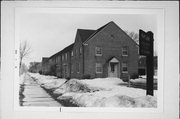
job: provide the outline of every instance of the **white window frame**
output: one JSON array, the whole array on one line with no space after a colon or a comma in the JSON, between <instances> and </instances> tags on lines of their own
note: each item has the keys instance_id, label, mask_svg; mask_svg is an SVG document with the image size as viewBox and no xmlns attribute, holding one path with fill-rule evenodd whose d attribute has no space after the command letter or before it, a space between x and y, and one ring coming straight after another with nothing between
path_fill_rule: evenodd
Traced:
<instances>
[{"instance_id":1,"label":"white window frame","mask_svg":"<svg viewBox=\"0 0 180 119\"><path fill-rule=\"evenodd\" d=\"M96 63L96 73L102 73L103 72L103 68L101 63ZM98 68L101 68L101 71L98 71Z\"/></svg>"},{"instance_id":2,"label":"white window frame","mask_svg":"<svg viewBox=\"0 0 180 119\"><path fill-rule=\"evenodd\" d=\"M67 56L68 57L66 52L65 55L65 60L67 60Z\"/></svg>"},{"instance_id":3,"label":"white window frame","mask_svg":"<svg viewBox=\"0 0 180 119\"><path fill-rule=\"evenodd\" d=\"M122 73L128 73L128 64L125 60L123 63L122 61ZM127 68L127 71L124 71L123 68Z\"/></svg>"},{"instance_id":4,"label":"white window frame","mask_svg":"<svg viewBox=\"0 0 180 119\"><path fill-rule=\"evenodd\" d=\"M82 47L79 48L79 53L82 54Z\"/></svg>"},{"instance_id":5,"label":"white window frame","mask_svg":"<svg viewBox=\"0 0 180 119\"><path fill-rule=\"evenodd\" d=\"M128 56L128 46L123 46L122 49L122 56ZM124 52L127 52L127 54L124 54ZM126 49L125 50L125 48L126 48Z\"/></svg>"},{"instance_id":6,"label":"white window frame","mask_svg":"<svg viewBox=\"0 0 180 119\"><path fill-rule=\"evenodd\" d=\"M62 62L64 59L64 54L62 54Z\"/></svg>"},{"instance_id":7,"label":"white window frame","mask_svg":"<svg viewBox=\"0 0 180 119\"><path fill-rule=\"evenodd\" d=\"M98 56L102 56L102 47L96 47L95 50L95 55ZM99 49L101 54L98 53L98 51Z\"/></svg>"},{"instance_id":8,"label":"white window frame","mask_svg":"<svg viewBox=\"0 0 180 119\"><path fill-rule=\"evenodd\" d=\"M73 51L72 49L71 54L72 58L74 56Z\"/></svg>"}]
</instances>

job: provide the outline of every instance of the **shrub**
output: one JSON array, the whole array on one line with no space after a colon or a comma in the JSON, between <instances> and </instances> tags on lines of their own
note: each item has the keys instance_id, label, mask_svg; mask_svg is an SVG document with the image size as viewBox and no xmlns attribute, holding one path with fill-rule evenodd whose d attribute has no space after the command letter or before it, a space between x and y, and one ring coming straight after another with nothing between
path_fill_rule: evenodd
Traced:
<instances>
[{"instance_id":1,"label":"shrub","mask_svg":"<svg viewBox=\"0 0 180 119\"><path fill-rule=\"evenodd\" d=\"M39 74L42 74L42 70L41 71L40 69Z\"/></svg>"},{"instance_id":2,"label":"shrub","mask_svg":"<svg viewBox=\"0 0 180 119\"><path fill-rule=\"evenodd\" d=\"M91 78L90 74L86 74L82 76L82 79L90 79Z\"/></svg>"},{"instance_id":3,"label":"shrub","mask_svg":"<svg viewBox=\"0 0 180 119\"><path fill-rule=\"evenodd\" d=\"M130 77L131 79L135 79L139 77L140 76L136 73L132 74Z\"/></svg>"},{"instance_id":4,"label":"shrub","mask_svg":"<svg viewBox=\"0 0 180 119\"><path fill-rule=\"evenodd\" d=\"M70 77L66 77L67 81L68 80L72 79Z\"/></svg>"}]
</instances>

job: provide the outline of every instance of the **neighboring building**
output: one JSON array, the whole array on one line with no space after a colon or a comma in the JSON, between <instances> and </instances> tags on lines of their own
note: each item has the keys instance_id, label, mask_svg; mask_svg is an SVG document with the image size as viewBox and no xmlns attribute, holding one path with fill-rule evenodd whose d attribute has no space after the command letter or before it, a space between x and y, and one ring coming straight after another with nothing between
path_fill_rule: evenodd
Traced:
<instances>
[{"instance_id":1,"label":"neighboring building","mask_svg":"<svg viewBox=\"0 0 180 119\"><path fill-rule=\"evenodd\" d=\"M138 75L145 75L146 73L146 56L139 56L138 67Z\"/></svg>"},{"instance_id":2,"label":"neighboring building","mask_svg":"<svg viewBox=\"0 0 180 119\"><path fill-rule=\"evenodd\" d=\"M109 23L96 30L78 29L76 34L75 43L72 44L61 51L50 57L48 61L50 65L55 64L50 62L52 61L53 62L53 56L55 60L59 57L58 64L57 62L58 67L56 71L56 75L60 77L81 78L88 75L90 78L94 78L101 77L99 78L112 77L118 77L123 79L127 79L130 75L138 74L138 46L122 29L113 22L109 22Z\"/></svg>"},{"instance_id":3,"label":"neighboring building","mask_svg":"<svg viewBox=\"0 0 180 119\"><path fill-rule=\"evenodd\" d=\"M138 67L138 74L141 75L146 75L146 56L139 56ZM154 75L157 75L157 69L158 65L157 67L158 62L157 64L158 60L157 62L158 57L156 56L154 56Z\"/></svg>"},{"instance_id":4,"label":"neighboring building","mask_svg":"<svg viewBox=\"0 0 180 119\"><path fill-rule=\"evenodd\" d=\"M40 73L40 71L42 71L41 63L39 62L30 62L30 66L28 70L29 72L36 73Z\"/></svg>"},{"instance_id":5,"label":"neighboring building","mask_svg":"<svg viewBox=\"0 0 180 119\"><path fill-rule=\"evenodd\" d=\"M49 70L49 68L48 57L43 57L42 60L42 64L41 62L42 66L42 74L48 74Z\"/></svg>"},{"instance_id":6,"label":"neighboring building","mask_svg":"<svg viewBox=\"0 0 180 119\"><path fill-rule=\"evenodd\" d=\"M73 48L74 44L74 43L70 45L62 50L59 55L56 56L59 57L59 61L57 65L58 65L57 70L56 72L58 77L67 77L65 78L70 77L71 77L71 52Z\"/></svg>"}]
</instances>

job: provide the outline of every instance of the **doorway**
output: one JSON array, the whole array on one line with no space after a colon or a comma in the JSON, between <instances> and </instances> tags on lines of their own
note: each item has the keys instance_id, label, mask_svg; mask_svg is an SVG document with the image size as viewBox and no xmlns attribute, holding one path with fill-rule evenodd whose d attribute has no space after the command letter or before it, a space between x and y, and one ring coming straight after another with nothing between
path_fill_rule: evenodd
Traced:
<instances>
[{"instance_id":1,"label":"doorway","mask_svg":"<svg viewBox=\"0 0 180 119\"><path fill-rule=\"evenodd\" d=\"M108 68L108 77L119 77L118 74L119 69L118 71L119 66L119 62L116 58L112 58L109 62L108 65L109 63Z\"/></svg>"}]
</instances>

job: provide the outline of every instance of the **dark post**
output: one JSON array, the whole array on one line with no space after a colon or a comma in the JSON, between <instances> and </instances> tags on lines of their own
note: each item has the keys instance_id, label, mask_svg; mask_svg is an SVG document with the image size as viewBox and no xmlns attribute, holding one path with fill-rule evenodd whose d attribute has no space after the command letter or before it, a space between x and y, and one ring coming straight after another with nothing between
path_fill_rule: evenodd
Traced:
<instances>
[{"instance_id":1,"label":"dark post","mask_svg":"<svg viewBox=\"0 0 180 119\"><path fill-rule=\"evenodd\" d=\"M147 31L147 34L150 38L150 54L146 56L146 60L147 70L147 84L146 82L147 93L146 91L147 95L152 95L153 97L153 88L154 82L153 84L154 80L154 76L153 78L154 74L154 62L153 47L153 41L154 41L153 37L153 33L149 31L148 33Z\"/></svg>"}]
</instances>

